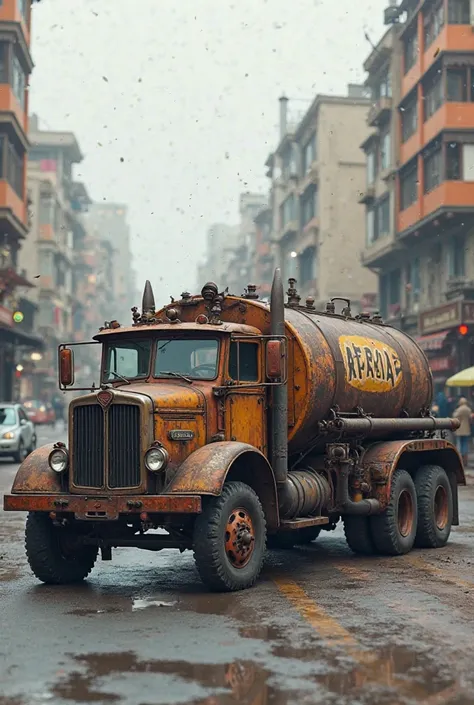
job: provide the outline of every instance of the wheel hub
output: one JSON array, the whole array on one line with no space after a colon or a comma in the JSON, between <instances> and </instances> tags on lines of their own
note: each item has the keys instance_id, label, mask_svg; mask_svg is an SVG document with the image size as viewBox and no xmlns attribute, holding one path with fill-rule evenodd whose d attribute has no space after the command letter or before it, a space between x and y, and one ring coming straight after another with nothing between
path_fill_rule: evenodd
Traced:
<instances>
[{"instance_id":1,"label":"wheel hub","mask_svg":"<svg viewBox=\"0 0 474 705\"><path fill-rule=\"evenodd\" d=\"M225 549L227 557L231 564L236 568L243 568L250 560L253 553L255 542L255 537L253 523L248 511L242 508L238 508L231 513L227 522L225 534Z\"/></svg>"}]
</instances>

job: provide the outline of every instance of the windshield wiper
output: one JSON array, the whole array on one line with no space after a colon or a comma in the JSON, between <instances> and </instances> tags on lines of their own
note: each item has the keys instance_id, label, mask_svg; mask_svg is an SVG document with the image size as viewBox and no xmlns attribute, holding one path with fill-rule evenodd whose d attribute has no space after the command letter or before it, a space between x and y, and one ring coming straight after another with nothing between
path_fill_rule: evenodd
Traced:
<instances>
[{"instance_id":1,"label":"windshield wiper","mask_svg":"<svg viewBox=\"0 0 474 705\"><path fill-rule=\"evenodd\" d=\"M159 376L167 375L180 378L184 380L190 384L192 384L192 380L182 374L177 372L167 371L160 371Z\"/></svg>"},{"instance_id":2,"label":"windshield wiper","mask_svg":"<svg viewBox=\"0 0 474 705\"><path fill-rule=\"evenodd\" d=\"M131 384L130 380L121 375L120 374L113 371L105 371L105 374L108 375L113 375L115 378L123 380L125 383L130 384Z\"/></svg>"}]
</instances>

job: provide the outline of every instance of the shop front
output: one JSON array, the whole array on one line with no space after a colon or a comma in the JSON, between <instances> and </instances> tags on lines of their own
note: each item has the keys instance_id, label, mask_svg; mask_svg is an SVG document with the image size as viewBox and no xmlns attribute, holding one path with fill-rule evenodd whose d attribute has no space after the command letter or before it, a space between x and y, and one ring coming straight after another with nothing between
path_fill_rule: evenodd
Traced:
<instances>
[{"instance_id":1,"label":"shop front","mask_svg":"<svg viewBox=\"0 0 474 705\"><path fill-rule=\"evenodd\" d=\"M13 320L13 311L0 305L0 402L13 401L21 398L21 382L24 369L24 358L27 353L31 356L32 352L40 352L43 348L43 341L36 336L22 331Z\"/></svg>"},{"instance_id":2,"label":"shop front","mask_svg":"<svg viewBox=\"0 0 474 705\"><path fill-rule=\"evenodd\" d=\"M428 357L435 385L435 391L440 391L449 377L459 371L474 364L474 301L454 300L433 309L423 312L419 317L419 336L415 339Z\"/></svg>"}]
</instances>

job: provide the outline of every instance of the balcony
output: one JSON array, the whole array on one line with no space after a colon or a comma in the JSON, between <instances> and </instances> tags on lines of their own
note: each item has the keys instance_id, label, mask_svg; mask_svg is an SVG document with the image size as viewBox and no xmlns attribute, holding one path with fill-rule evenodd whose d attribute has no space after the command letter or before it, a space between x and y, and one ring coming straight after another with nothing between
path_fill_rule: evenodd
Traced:
<instances>
[{"instance_id":1,"label":"balcony","mask_svg":"<svg viewBox=\"0 0 474 705\"><path fill-rule=\"evenodd\" d=\"M474 281L471 280L464 276L460 276L456 277L450 277L447 282L445 295L447 300L459 299L461 298L467 300L474 300Z\"/></svg>"},{"instance_id":2,"label":"balcony","mask_svg":"<svg viewBox=\"0 0 474 705\"><path fill-rule=\"evenodd\" d=\"M425 225L442 212L461 215L465 212L474 213L474 182L462 181L445 181L406 209L398 213L397 230L403 236L407 230L411 231L421 225Z\"/></svg>"},{"instance_id":3,"label":"balcony","mask_svg":"<svg viewBox=\"0 0 474 705\"><path fill-rule=\"evenodd\" d=\"M395 252L400 250L403 247L395 241L393 234L380 237L373 243L369 247L365 247L360 256L361 262L364 266L372 269L376 269L384 266L393 256Z\"/></svg>"},{"instance_id":4,"label":"balcony","mask_svg":"<svg viewBox=\"0 0 474 705\"><path fill-rule=\"evenodd\" d=\"M373 104L369 110L367 120L367 124L371 127L376 127L387 121L390 116L392 109L392 98L388 97L381 97L378 101Z\"/></svg>"},{"instance_id":5,"label":"balcony","mask_svg":"<svg viewBox=\"0 0 474 705\"><path fill-rule=\"evenodd\" d=\"M375 196L375 184L371 185L367 185L364 192L361 193L357 203L369 205L374 202Z\"/></svg>"},{"instance_id":6,"label":"balcony","mask_svg":"<svg viewBox=\"0 0 474 705\"><path fill-rule=\"evenodd\" d=\"M282 240L297 233L298 231L298 223L296 219L292 219L292 220L288 222L282 227L281 232L280 239Z\"/></svg>"},{"instance_id":7,"label":"balcony","mask_svg":"<svg viewBox=\"0 0 474 705\"><path fill-rule=\"evenodd\" d=\"M438 109L424 125L423 134L423 143L427 144L443 130L451 130L456 131L468 129L472 130L474 126L474 104L471 102L446 102Z\"/></svg>"}]
</instances>

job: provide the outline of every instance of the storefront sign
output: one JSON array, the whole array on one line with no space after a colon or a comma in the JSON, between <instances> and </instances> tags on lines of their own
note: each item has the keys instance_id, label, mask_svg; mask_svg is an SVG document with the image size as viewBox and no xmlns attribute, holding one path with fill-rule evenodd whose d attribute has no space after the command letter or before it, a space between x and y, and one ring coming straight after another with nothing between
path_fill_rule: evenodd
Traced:
<instances>
[{"instance_id":1,"label":"storefront sign","mask_svg":"<svg viewBox=\"0 0 474 705\"><path fill-rule=\"evenodd\" d=\"M449 357L440 357L429 360L429 364L432 372L438 372L450 370L452 367L453 360Z\"/></svg>"},{"instance_id":2,"label":"storefront sign","mask_svg":"<svg viewBox=\"0 0 474 705\"><path fill-rule=\"evenodd\" d=\"M455 301L426 312L420 315L420 333L423 334L440 331L447 328L453 327L461 323L461 302Z\"/></svg>"},{"instance_id":3,"label":"storefront sign","mask_svg":"<svg viewBox=\"0 0 474 705\"><path fill-rule=\"evenodd\" d=\"M463 304L463 308L462 323L469 324L474 323L474 302L470 301L464 301Z\"/></svg>"},{"instance_id":4,"label":"storefront sign","mask_svg":"<svg viewBox=\"0 0 474 705\"><path fill-rule=\"evenodd\" d=\"M5 326L12 327L13 323L12 315L12 311L2 306L0 306L0 325Z\"/></svg>"}]
</instances>

